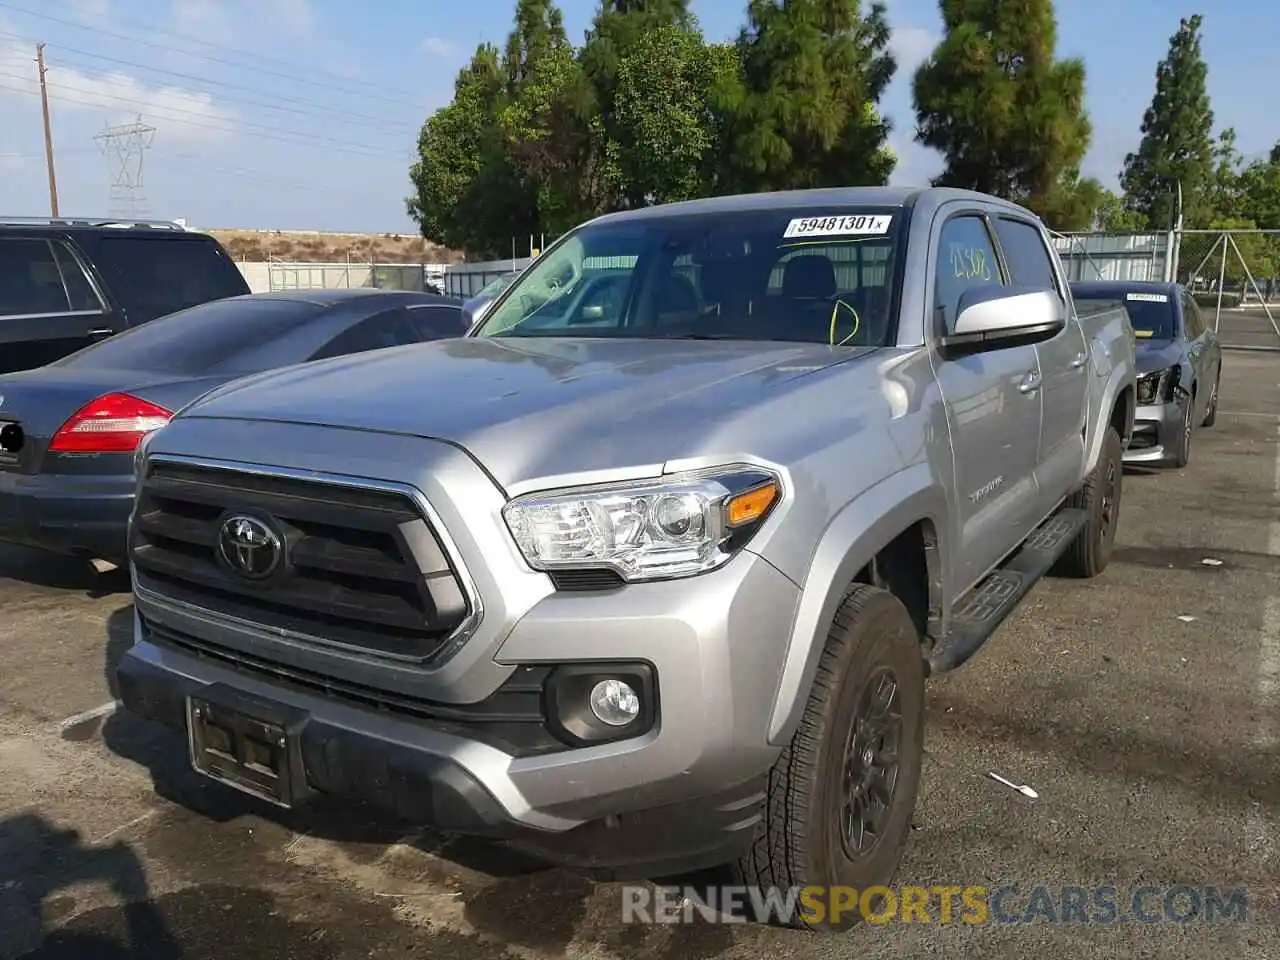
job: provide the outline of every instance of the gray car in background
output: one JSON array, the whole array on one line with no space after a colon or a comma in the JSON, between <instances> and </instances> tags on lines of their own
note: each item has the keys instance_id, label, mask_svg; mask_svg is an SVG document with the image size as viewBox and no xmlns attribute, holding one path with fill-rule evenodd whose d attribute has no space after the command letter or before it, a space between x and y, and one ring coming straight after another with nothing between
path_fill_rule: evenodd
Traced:
<instances>
[{"instance_id":1,"label":"gray car in background","mask_svg":"<svg viewBox=\"0 0 1280 960\"><path fill-rule=\"evenodd\" d=\"M1138 383L1134 435L1125 455L1125 463L1187 467L1196 428L1212 426L1216 420L1223 351L1216 332L1212 330L1190 292L1180 284L1158 282L1100 281L1071 284L1073 296L1081 306L1099 304L1122 305L1130 317L1137 343Z\"/></svg>"},{"instance_id":2,"label":"gray car in background","mask_svg":"<svg viewBox=\"0 0 1280 960\"><path fill-rule=\"evenodd\" d=\"M520 275L520 271L513 271L502 275L490 281L478 292L470 298L464 301L463 308L463 314L470 324L475 324L479 321L496 298L503 291Z\"/></svg>"},{"instance_id":3,"label":"gray car in background","mask_svg":"<svg viewBox=\"0 0 1280 960\"><path fill-rule=\"evenodd\" d=\"M214 390L150 436L142 452L131 548L136 638L116 673L125 708L183 732L175 744L203 774L287 808L319 794L362 800L441 831L500 838L553 862L617 877L656 877L729 863L746 886L836 893L829 910L773 917L784 922L841 927L859 919L846 894L892 882L908 838L922 771L926 677L965 664L1046 573L1093 578L1108 566L1120 517L1121 459L1134 413L1134 337L1122 307L1079 316L1045 227L1031 211L983 194L947 189L854 188L721 197L607 214L568 232L521 274L466 337L267 372Z\"/></svg>"}]
</instances>

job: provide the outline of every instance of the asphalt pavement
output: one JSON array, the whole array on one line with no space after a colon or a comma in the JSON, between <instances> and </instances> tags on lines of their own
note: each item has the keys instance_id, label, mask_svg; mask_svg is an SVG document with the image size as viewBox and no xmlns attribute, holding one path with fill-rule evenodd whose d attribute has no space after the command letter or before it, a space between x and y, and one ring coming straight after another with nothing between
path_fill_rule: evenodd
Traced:
<instances>
[{"instance_id":1,"label":"asphalt pavement","mask_svg":"<svg viewBox=\"0 0 1280 960\"><path fill-rule=\"evenodd\" d=\"M110 709L110 666L129 642L127 580L10 549L0 553L0 960L22 957L85 960L352 960L371 957L482 960L546 957L636 960L954 956L1036 958L1280 956L1280 356L1228 353L1217 425L1196 435L1191 464L1184 471L1126 472L1117 552L1106 574L1091 582L1046 580L972 662L930 685L926 765L919 808L899 880L904 885L1003 888L1007 894L985 923L943 922L937 904L928 922L864 924L844 936L709 922L624 925L621 888L528 863L484 844L403 831L347 808L280 814L190 774L180 740ZM1210 889L1244 892L1244 920L1205 920ZM989 778L989 771L1035 789L1034 801ZM1082 888L1089 908L1070 913L1065 888ZM1176 887L1169 907L1187 923L1164 919L1163 894ZM1117 922L1105 923L1100 899L1112 898ZM1137 890L1149 921L1141 922L1131 907Z\"/></svg>"}]
</instances>

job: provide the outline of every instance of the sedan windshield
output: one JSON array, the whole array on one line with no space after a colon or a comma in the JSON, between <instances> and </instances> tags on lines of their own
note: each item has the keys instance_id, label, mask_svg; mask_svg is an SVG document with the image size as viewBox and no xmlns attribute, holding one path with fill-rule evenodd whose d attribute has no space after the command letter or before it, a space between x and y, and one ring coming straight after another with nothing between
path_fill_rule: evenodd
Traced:
<instances>
[{"instance_id":1,"label":"sedan windshield","mask_svg":"<svg viewBox=\"0 0 1280 960\"><path fill-rule=\"evenodd\" d=\"M896 332L893 316L902 214L900 208L829 208L817 209L770 209L708 214L653 214L584 226L562 240L522 273L473 335L483 337L556 337L771 340L850 346L884 345L892 342Z\"/></svg>"}]
</instances>

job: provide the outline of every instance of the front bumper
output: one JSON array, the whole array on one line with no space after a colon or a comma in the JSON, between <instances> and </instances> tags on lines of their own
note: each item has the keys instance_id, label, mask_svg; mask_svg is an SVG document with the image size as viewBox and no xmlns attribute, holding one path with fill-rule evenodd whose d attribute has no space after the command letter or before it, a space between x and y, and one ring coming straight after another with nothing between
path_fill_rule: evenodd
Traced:
<instances>
[{"instance_id":1,"label":"front bumper","mask_svg":"<svg viewBox=\"0 0 1280 960\"><path fill-rule=\"evenodd\" d=\"M109 475L31 474L0 472L0 540L57 553L104 559L120 564L126 562L128 522L134 499L134 478L132 474Z\"/></svg>"},{"instance_id":2,"label":"front bumper","mask_svg":"<svg viewBox=\"0 0 1280 960\"><path fill-rule=\"evenodd\" d=\"M139 594L134 644L117 670L121 699L129 711L185 731L187 697L225 687L288 709L297 715L302 780L317 793L375 804L398 818L447 831L505 838L549 861L624 876L650 876L723 863L741 854L752 840L764 797L763 780L778 753L766 740L768 714L798 593L795 585L762 559L745 552L715 573L685 580L637 585L596 594L551 594L534 604L512 627L493 659L510 677L549 664L646 662L656 678L656 721L651 729L632 739L592 745L520 750L521 737L492 736L493 726L460 716L455 705L375 701L366 687L363 701L350 689L311 681L302 671L273 672L271 663L221 645L210 657L211 637L180 639L192 620L158 598Z\"/></svg>"},{"instance_id":3,"label":"front bumper","mask_svg":"<svg viewBox=\"0 0 1280 960\"><path fill-rule=\"evenodd\" d=\"M1169 462L1175 457L1189 398L1181 397L1168 403L1137 406L1135 411L1133 436L1124 454L1123 462L1131 464L1161 464Z\"/></svg>"}]
</instances>

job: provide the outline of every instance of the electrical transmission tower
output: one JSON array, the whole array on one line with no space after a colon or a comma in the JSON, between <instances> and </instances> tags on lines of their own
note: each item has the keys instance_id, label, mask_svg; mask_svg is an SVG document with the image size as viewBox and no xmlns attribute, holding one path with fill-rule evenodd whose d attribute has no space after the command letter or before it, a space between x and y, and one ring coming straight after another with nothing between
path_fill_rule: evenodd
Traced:
<instances>
[{"instance_id":1,"label":"electrical transmission tower","mask_svg":"<svg viewBox=\"0 0 1280 960\"><path fill-rule=\"evenodd\" d=\"M146 214L146 200L143 187L143 165L144 151L152 145L156 128L144 122L140 114L134 122L107 127L93 137L110 163L112 175L108 216L138 218Z\"/></svg>"}]
</instances>

